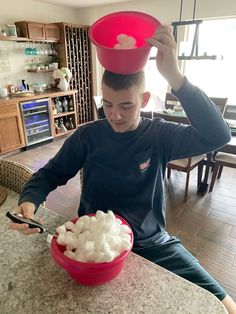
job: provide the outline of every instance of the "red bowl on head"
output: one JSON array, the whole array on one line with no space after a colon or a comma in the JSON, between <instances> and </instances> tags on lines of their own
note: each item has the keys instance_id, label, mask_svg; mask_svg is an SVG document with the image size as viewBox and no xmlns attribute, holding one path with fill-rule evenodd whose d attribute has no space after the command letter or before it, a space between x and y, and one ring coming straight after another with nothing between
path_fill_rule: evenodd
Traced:
<instances>
[{"instance_id":1,"label":"red bowl on head","mask_svg":"<svg viewBox=\"0 0 236 314\"><path fill-rule=\"evenodd\" d=\"M65 246L59 245L57 242L55 237L53 237L50 248L52 257L57 264L66 270L71 277L77 282L83 285L93 286L105 284L115 278L121 271L124 265L125 261L127 257L130 253L133 245L133 235L132 230L128 223L120 216L115 214L115 216L121 220L122 224L126 225L130 228L131 232L131 249L124 251L111 262L95 263L78 262L64 255L63 253L65 250ZM71 220L74 224L79 218L78 217ZM96 214L89 214L89 216L93 216Z\"/></svg>"},{"instance_id":2,"label":"red bowl on head","mask_svg":"<svg viewBox=\"0 0 236 314\"><path fill-rule=\"evenodd\" d=\"M102 66L106 69L114 73L121 74L130 74L135 73L143 69L149 57L151 46L146 43L145 39L152 37L156 30L161 24L157 19L145 13L134 11L121 11L104 16L91 25L89 32L89 38L96 47L97 55ZM125 34L134 37L136 40L136 44L137 48L125 49L117 49L113 48L117 41L117 35L121 34Z\"/></svg>"}]
</instances>

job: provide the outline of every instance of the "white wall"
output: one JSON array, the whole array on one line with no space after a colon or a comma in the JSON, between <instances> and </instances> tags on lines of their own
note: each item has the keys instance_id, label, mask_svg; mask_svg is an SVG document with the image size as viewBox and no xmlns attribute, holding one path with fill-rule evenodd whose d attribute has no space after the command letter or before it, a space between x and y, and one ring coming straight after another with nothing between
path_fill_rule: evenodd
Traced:
<instances>
[{"instance_id":1,"label":"white wall","mask_svg":"<svg viewBox=\"0 0 236 314\"><path fill-rule=\"evenodd\" d=\"M19 21L35 21L48 23L53 22L65 22L78 23L78 14L76 10L69 8L42 3L31 0L23 0L25 1L13 0L8 1L4 0L0 0L0 24L10 24ZM25 69L26 65L33 58L25 56L24 51L27 44L25 43L10 42L0 41L0 51L7 49L9 64L10 62L10 71L0 71L0 87L10 84L18 85L21 79L26 79L28 83L40 82L44 81L48 84L52 78L52 73L40 74L28 73ZM45 61L45 57L41 57L41 61ZM36 62L40 61L37 57Z\"/></svg>"},{"instance_id":2,"label":"white wall","mask_svg":"<svg viewBox=\"0 0 236 314\"><path fill-rule=\"evenodd\" d=\"M154 16L158 19L163 23L169 23L175 20L179 19L180 4L180 0L138 0L134 1L130 1L114 4L101 6L97 6L78 10L78 19L81 23L85 23L85 24L94 22L98 18L106 14L113 12L124 10L132 10L141 11L149 14ZM208 18L229 17L236 16L236 0L197 0L195 18ZM194 0L183 0L183 12L182 19L192 19L193 7Z\"/></svg>"},{"instance_id":3,"label":"white wall","mask_svg":"<svg viewBox=\"0 0 236 314\"><path fill-rule=\"evenodd\" d=\"M154 16L164 24L169 24L173 21L179 21L180 4L180 0L137 0L135 1L130 1L121 3L82 9L78 10L78 19L80 23L90 24L97 20L100 17L110 13L125 10L130 10L141 11ZM236 17L236 0L197 0L195 15L195 19L202 19L230 17ZM194 0L184 0L183 5L182 20L188 19L192 19L193 13L193 6ZM96 62L94 66L93 72L97 88L95 92L96 94L100 94L100 79L102 71L102 67Z\"/></svg>"},{"instance_id":4,"label":"white wall","mask_svg":"<svg viewBox=\"0 0 236 314\"><path fill-rule=\"evenodd\" d=\"M0 24L5 23L12 23L16 21L22 21L26 20L30 21L49 22L71 22L78 23L78 14L77 10L70 8L66 8L66 0L65 3L65 7L48 4L39 2L32 0L25 0L21 1L17 0L9 0L11 1L4 0L0 0Z\"/></svg>"}]
</instances>

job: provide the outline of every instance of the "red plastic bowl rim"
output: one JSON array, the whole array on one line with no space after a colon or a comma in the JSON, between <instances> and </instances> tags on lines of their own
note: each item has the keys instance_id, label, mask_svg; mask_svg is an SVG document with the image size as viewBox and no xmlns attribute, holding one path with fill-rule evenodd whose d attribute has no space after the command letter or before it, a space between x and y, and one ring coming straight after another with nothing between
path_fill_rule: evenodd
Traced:
<instances>
[{"instance_id":1,"label":"red plastic bowl rim","mask_svg":"<svg viewBox=\"0 0 236 314\"><path fill-rule=\"evenodd\" d=\"M115 49L111 47L106 47L100 44L96 41L94 39L92 35L92 33L94 29L97 25L98 24L108 17L116 16L117 15L122 14L126 15L133 14L143 16L145 16L151 19L156 23L158 28L161 24L159 20L158 20L154 17L148 14L138 11L118 11L120 12L115 12L104 16L95 21L90 27L88 33L90 39L93 43L94 45L103 49L115 51L119 51L120 49ZM148 49L152 46L146 42L146 44L140 47L124 49L122 49L124 51L136 49Z\"/></svg>"},{"instance_id":2,"label":"red plastic bowl rim","mask_svg":"<svg viewBox=\"0 0 236 314\"><path fill-rule=\"evenodd\" d=\"M121 220L123 224L127 225L130 229L131 243L131 247L130 249L125 251L118 256L113 260L110 262L94 263L96 262L82 262L76 261L68 257L61 252L58 247L59 245L56 240L56 236L52 238L51 247L54 251L55 252L64 259L65 263L68 262L71 266L75 266L77 267L81 266L84 268L91 268L96 267L103 268L108 266L106 265L111 263L114 265L118 263L122 260L125 259L132 249L133 245L133 234L132 230L130 226L125 219L120 216L116 214L114 214L115 216ZM76 217L71 220L72 222L76 222L80 217ZM88 214L88 216L93 216L96 214Z\"/></svg>"}]
</instances>

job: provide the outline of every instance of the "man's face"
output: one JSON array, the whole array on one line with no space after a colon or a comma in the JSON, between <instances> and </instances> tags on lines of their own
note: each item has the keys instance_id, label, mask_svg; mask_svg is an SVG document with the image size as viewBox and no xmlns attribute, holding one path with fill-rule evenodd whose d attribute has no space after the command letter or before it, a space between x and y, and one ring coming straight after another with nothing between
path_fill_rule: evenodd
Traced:
<instances>
[{"instance_id":1,"label":"man's face","mask_svg":"<svg viewBox=\"0 0 236 314\"><path fill-rule=\"evenodd\" d=\"M137 129L140 119L140 110L147 104L149 97L149 93L144 93L140 91L140 87L134 86L128 89L120 90L117 91L103 84L102 88L103 100L103 107L105 115L112 128L115 132L122 133Z\"/></svg>"}]
</instances>

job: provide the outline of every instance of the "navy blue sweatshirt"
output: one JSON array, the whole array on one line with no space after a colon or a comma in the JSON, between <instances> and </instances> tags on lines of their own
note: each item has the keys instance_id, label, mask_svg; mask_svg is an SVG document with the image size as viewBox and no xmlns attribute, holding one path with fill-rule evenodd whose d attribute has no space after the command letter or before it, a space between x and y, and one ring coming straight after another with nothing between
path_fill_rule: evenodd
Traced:
<instances>
[{"instance_id":1,"label":"navy blue sweatshirt","mask_svg":"<svg viewBox=\"0 0 236 314\"><path fill-rule=\"evenodd\" d=\"M230 139L230 131L221 114L205 93L185 80L183 85L177 92L171 91L177 96L189 119L191 125L183 125L165 121L159 118L153 120L142 118L137 129L124 133L115 133L106 119L95 121L79 127L65 142L57 154L42 168L38 171L26 185L20 196L19 204L25 201L33 202L37 208L45 199L47 195L59 185L63 185L82 168L84 175L83 188L78 212L79 216L94 212L99 209L104 211L111 210L125 218L131 226L134 233L135 247L151 245L155 243L162 243L168 240L169 236L165 229L165 212L164 179L166 166L169 161L197 155L215 150L225 145Z\"/></svg>"}]
</instances>

